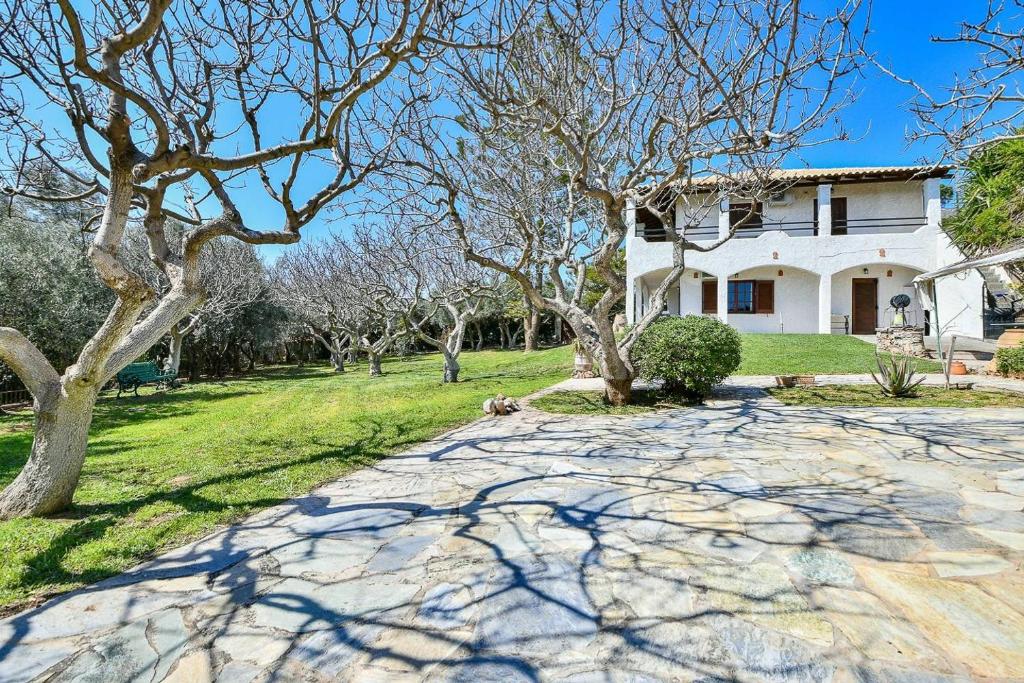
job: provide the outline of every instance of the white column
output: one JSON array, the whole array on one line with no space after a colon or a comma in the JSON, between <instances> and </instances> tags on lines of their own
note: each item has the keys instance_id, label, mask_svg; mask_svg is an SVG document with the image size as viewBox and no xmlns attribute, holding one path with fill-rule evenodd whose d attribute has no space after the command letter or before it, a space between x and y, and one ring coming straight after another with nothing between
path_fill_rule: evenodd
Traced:
<instances>
[{"instance_id":1,"label":"white column","mask_svg":"<svg viewBox=\"0 0 1024 683\"><path fill-rule=\"evenodd\" d=\"M719 239L724 239L728 237L730 230L730 220L729 216L730 204L729 198L725 197L720 203L718 222L718 227Z\"/></svg>"},{"instance_id":2,"label":"white column","mask_svg":"<svg viewBox=\"0 0 1024 683\"><path fill-rule=\"evenodd\" d=\"M625 302L626 304L626 318L628 324L634 324L636 317L635 313L636 305L636 292L635 279L627 276L627 289Z\"/></svg>"},{"instance_id":3,"label":"white column","mask_svg":"<svg viewBox=\"0 0 1024 683\"><path fill-rule=\"evenodd\" d=\"M723 276L718 276L717 281L717 317L723 322L728 323L728 275Z\"/></svg>"},{"instance_id":4,"label":"white column","mask_svg":"<svg viewBox=\"0 0 1024 683\"><path fill-rule=\"evenodd\" d=\"M941 223L941 182L939 178L928 178L923 183L923 197L925 213L928 226L938 227Z\"/></svg>"},{"instance_id":5,"label":"white column","mask_svg":"<svg viewBox=\"0 0 1024 683\"><path fill-rule=\"evenodd\" d=\"M677 314L680 316L684 315L684 286L685 280L688 274L684 272L684 275L679 279L678 286L678 301Z\"/></svg>"},{"instance_id":6,"label":"white column","mask_svg":"<svg viewBox=\"0 0 1024 683\"><path fill-rule=\"evenodd\" d=\"M832 232L831 193L832 188L831 184L818 184L817 189L818 221L818 236L830 236Z\"/></svg>"},{"instance_id":7,"label":"white column","mask_svg":"<svg viewBox=\"0 0 1024 683\"><path fill-rule=\"evenodd\" d=\"M831 327L832 277L830 273L824 273L819 276L818 309L818 334L831 334Z\"/></svg>"}]
</instances>

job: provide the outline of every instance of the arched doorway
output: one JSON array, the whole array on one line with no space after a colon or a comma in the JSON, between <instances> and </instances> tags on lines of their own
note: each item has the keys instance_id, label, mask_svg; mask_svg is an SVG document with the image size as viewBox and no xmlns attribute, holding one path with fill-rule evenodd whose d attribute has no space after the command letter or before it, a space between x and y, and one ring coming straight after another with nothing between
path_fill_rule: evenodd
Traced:
<instances>
[{"instance_id":1,"label":"arched doorway","mask_svg":"<svg viewBox=\"0 0 1024 683\"><path fill-rule=\"evenodd\" d=\"M907 294L911 299L911 304L906 311L906 324L928 327L927 313L922 307L912 283L913 278L924 271L916 268L891 263L868 263L844 269L832 275L832 312L835 317L841 317L847 320L849 334L867 336L874 335L878 328L891 326L896 311L890 306L891 299L898 294Z\"/></svg>"}]
</instances>

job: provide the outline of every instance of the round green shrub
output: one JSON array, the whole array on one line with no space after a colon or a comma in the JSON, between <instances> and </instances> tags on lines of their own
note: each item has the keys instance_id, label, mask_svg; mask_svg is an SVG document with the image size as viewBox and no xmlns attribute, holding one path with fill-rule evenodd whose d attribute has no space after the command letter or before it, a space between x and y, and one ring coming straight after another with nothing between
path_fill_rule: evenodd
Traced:
<instances>
[{"instance_id":1,"label":"round green shrub","mask_svg":"<svg viewBox=\"0 0 1024 683\"><path fill-rule=\"evenodd\" d=\"M1024 376L1024 343L1015 348L1001 348L997 349L995 356L997 371L1004 376Z\"/></svg>"},{"instance_id":2,"label":"round green shrub","mask_svg":"<svg viewBox=\"0 0 1024 683\"><path fill-rule=\"evenodd\" d=\"M741 359L741 339L735 329L716 319L706 316L689 315L682 317L665 317L658 320L642 333L631 350L631 359L638 376L647 381L660 380L664 382L664 389L694 399L702 399L710 394L714 385L725 379L739 367Z\"/></svg>"}]
</instances>

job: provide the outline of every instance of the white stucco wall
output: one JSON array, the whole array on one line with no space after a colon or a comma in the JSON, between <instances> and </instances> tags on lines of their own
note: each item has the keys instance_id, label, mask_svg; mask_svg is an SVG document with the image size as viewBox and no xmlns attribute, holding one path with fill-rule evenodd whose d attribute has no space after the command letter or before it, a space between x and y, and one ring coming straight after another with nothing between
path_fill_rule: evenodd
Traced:
<instances>
[{"instance_id":1,"label":"white stucco wall","mask_svg":"<svg viewBox=\"0 0 1024 683\"><path fill-rule=\"evenodd\" d=\"M892 295L903 291L913 296L915 318L923 323L923 316L913 291L905 286L912 276L962 259L958 251L950 245L939 225L937 181L833 184L831 196L847 198L850 235L794 235L775 229L753 238L735 238L709 253L686 252L686 264L691 270L682 278L683 305L672 302L670 312L700 312L699 280L692 280L693 269L718 277L730 277L737 273L772 272L782 269L798 269L810 275L776 286L776 314L773 319L742 320L748 314L730 316L729 322L742 329L762 331L813 332L827 329L827 318L818 315L819 309L842 315L850 314L850 280L854 277L879 277L879 323L889 322L884 312ZM982 279L975 272L960 280L951 277L939 282L938 290L943 331L977 337L981 336ZM640 297L636 289L637 278L645 278L652 289L671 263L671 243L646 241L635 237L632 228L626 241L627 263L627 317L631 322ZM789 205L766 207L764 221L811 221L818 187L791 188ZM886 218L916 218L915 226L904 228L884 227L884 232L868 233L868 227L856 227L856 219L881 219ZM720 216L712 210L701 223L706 229L719 224ZM817 289L820 276L832 287ZM869 268L869 275L863 276L862 268ZM691 287L696 292L691 296L686 293Z\"/></svg>"},{"instance_id":2,"label":"white stucco wall","mask_svg":"<svg viewBox=\"0 0 1024 683\"><path fill-rule=\"evenodd\" d=\"M836 315L849 315L852 323L852 283L854 278L872 278L878 281L878 325L883 327L891 324L894 311L889 308L889 301L896 295L901 293L909 295L913 302L907 310L908 323L924 324L923 310L910 281L922 271L901 266L882 263L853 267L832 275L832 313Z\"/></svg>"}]
</instances>

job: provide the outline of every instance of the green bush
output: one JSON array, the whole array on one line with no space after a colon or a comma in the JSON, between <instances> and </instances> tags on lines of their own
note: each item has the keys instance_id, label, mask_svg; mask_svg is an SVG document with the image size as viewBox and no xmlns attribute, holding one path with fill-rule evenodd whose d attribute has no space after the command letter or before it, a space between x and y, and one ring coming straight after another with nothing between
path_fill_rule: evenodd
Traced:
<instances>
[{"instance_id":1,"label":"green bush","mask_svg":"<svg viewBox=\"0 0 1024 683\"><path fill-rule=\"evenodd\" d=\"M702 399L710 394L713 386L726 378L739 367L741 359L741 339L735 329L713 318L695 315L689 315L682 317L666 317L658 320L640 335L631 352L631 359L639 377L647 381L662 380L666 391L678 393L693 399Z\"/></svg>"},{"instance_id":2,"label":"green bush","mask_svg":"<svg viewBox=\"0 0 1024 683\"><path fill-rule=\"evenodd\" d=\"M1002 348L998 349L995 356L997 371L1004 376L1011 375L1020 376L1024 376L1024 345L1021 345L1016 348Z\"/></svg>"}]
</instances>

